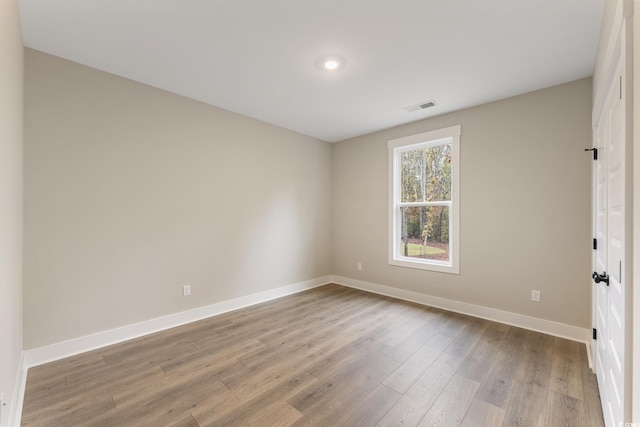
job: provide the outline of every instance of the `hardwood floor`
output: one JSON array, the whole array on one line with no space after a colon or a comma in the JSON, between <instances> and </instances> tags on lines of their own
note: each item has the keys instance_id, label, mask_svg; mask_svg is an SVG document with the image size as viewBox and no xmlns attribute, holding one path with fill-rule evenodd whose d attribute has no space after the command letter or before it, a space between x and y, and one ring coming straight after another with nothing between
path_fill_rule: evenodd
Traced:
<instances>
[{"instance_id":1,"label":"hardwood floor","mask_svg":"<svg viewBox=\"0 0 640 427\"><path fill-rule=\"evenodd\" d=\"M604 426L597 384L588 367L584 344L335 285L329 285L33 368L28 373L22 421L25 426L487 426Z\"/></svg>"}]
</instances>

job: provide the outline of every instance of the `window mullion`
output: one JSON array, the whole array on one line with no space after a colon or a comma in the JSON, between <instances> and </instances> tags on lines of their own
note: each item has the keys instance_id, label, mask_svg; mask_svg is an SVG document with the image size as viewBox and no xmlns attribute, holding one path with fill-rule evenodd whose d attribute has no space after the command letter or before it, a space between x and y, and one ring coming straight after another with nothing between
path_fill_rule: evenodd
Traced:
<instances>
[{"instance_id":1,"label":"window mullion","mask_svg":"<svg viewBox=\"0 0 640 427\"><path fill-rule=\"evenodd\" d=\"M448 207L452 206L452 202L450 201L431 201L429 202L398 202L396 203L396 207L418 207L439 206L448 206Z\"/></svg>"}]
</instances>

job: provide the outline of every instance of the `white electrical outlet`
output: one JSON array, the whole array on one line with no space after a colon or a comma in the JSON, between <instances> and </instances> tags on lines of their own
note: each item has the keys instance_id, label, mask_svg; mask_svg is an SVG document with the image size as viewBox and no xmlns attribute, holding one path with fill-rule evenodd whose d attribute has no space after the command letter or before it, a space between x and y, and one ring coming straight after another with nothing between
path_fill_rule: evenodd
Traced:
<instances>
[{"instance_id":1,"label":"white electrical outlet","mask_svg":"<svg viewBox=\"0 0 640 427\"><path fill-rule=\"evenodd\" d=\"M191 289L190 285L184 285L183 288L183 296L187 296L191 295Z\"/></svg>"},{"instance_id":2,"label":"white electrical outlet","mask_svg":"<svg viewBox=\"0 0 640 427\"><path fill-rule=\"evenodd\" d=\"M358 271L362 271L363 267L362 263L360 262L358 262L357 265L357 269Z\"/></svg>"},{"instance_id":3,"label":"white electrical outlet","mask_svg":"<svg viewBox=\"0 0 640 427\"><path fill-rule=\"evenodd\" d=\"M535 302L540 302L541 296L541 291L537 290L532 290L531 293L531 300Z\"/></svg>"}]
</instances>

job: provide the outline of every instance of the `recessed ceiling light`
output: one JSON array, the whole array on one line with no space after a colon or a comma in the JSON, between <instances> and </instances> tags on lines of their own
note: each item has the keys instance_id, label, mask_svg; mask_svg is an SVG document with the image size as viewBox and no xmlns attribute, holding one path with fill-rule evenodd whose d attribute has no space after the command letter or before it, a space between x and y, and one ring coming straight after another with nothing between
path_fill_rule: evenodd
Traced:
<instances>
[{"instance_id":1,"label":"recessed ceiling light","mask_svg":"<svg viewBox=\"0 0 640 427\"><path fill-rule=\"evenodd\" d=\"M345 59L340 56L332 54L324 55L318 58L316 62L317 66L321 69L327 71L334 71L344 67L345 63Z\"/></svg>"},{"instance_id":2,"label":"recessed ceiling light","mask_svg":"<svg viewBox=\"0 0 640 427\"><path fill-rule=\"evenodd\" d=\"M331 59L324 62L324 68L331 70L338 68L339 64L339 62L333 59Z\"/></svg>"}]
</instances>

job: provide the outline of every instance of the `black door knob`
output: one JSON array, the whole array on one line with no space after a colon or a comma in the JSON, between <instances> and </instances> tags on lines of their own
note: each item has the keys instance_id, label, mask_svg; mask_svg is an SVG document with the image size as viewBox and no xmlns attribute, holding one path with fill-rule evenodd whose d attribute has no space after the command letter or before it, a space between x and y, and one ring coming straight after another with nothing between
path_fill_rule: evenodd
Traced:
<instances>
[{"instance_id":1,"label":"black door knob","mask_svg":"<svg viewBox=\"0 0 640 427\"><path fill-rule=\"evenodd\" d=\"M592 275L592 277L596 284L597 283L604 282L608 287L609 285L609 277L605 271L603 274L598 274L597 272L593 272Z\"/></svg>"}]
</instances>

